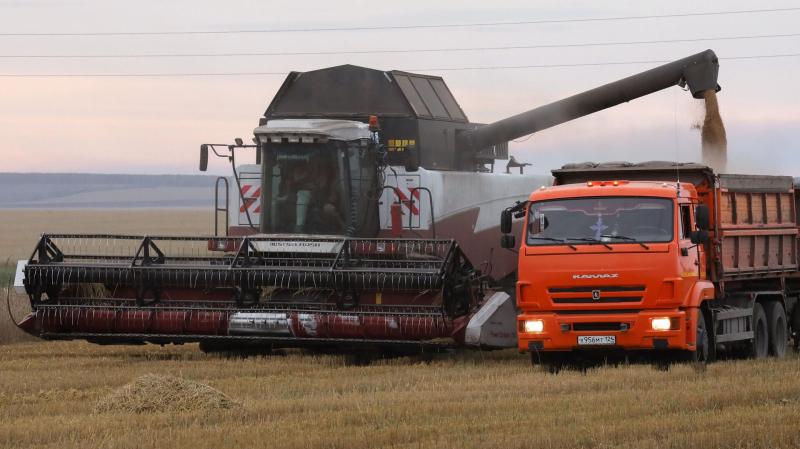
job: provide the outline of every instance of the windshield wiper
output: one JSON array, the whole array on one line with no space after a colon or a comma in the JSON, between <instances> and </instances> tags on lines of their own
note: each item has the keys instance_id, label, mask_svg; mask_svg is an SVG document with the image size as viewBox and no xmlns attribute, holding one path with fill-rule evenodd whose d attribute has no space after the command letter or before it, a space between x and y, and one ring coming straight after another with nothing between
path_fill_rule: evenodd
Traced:
<instances>
[{"instance_id":1,"label":"windshield wiper","mask_svg":"<svg viewBox=\"0 0 800 449\"><path fill-rule=\"evenodd\" d=\"M647 250L649 250L649 246L645 245L644 243L640 242L634 238L626 236L618 235L601 235L601 237L621 239L622 240L633 242L638 244Z\"/></svg>"},{"instance_id":2,"label":"windshield wiper","mask_svg":"<svg viewBox=\"0 0 800 449\"><path fill-rule=\"evenodd\" d=\"M603 245L604 246L609 250L613 250L613 248L609 245L604 242L597 240L593 238L585 238L587 237L581 238L575 238L569 237L568 240L575 240L589 242Z\"/></svg>"},{"instance_id":3,"label":"windshield wiper","mask_svg":"<svg viewBox=\"0 0 800 449\"><path fill-rule=\"evenodd\" d=\"M538 240L546 240L560 243L569 247L574 250L578 250L575 246L571 245L568 243L566 243L564 239L560 239L548 237L528 237L529 239Z\"/></svg>"}]
</instances>

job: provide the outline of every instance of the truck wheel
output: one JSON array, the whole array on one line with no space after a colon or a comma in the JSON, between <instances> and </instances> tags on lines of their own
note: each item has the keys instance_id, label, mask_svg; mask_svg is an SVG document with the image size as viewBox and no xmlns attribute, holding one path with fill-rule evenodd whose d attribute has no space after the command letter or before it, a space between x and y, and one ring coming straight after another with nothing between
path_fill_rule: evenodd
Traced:
<instances>
[{"instance_id":1,"label":"truck wheel","mask_svg":"<svg viewBox=\"0 0 800 449\"><path fill-rule=\"evenodd\" d=\"M791 331L792 329L793 344L795 351L800 350L800 303L796 303L792 312Z\"/></svg>"},{"instance_id":2,"label":"truck wheel","mask_svg":"<svg viewBox=\"0 0 800 449\"><path fill-rule=\"evenodd\" d=\"M788 342L788 336L786 316L783 306L779 301L771 301L766 303L765 309L768 327L769 339L769 350L770 354L776 357L782 357L786 355Z\"/></svg>"},{"instance_id":3,"label":"truck wheel","mask_svg":"<svg viewBox=\"0 0 800 449\"><path fill-rule=\"evenodd\" d=\"M697 315L696 346L696 350L690 353L692 354L691 360L693 363L706 364L709 360L709 354L711 354L709 335L706 326L704 314L702 310L698 310Z\"/></svg>"},{"instance_id":4,"label":"truck wheel","mask_svg":"<svg viewBox=\"0 0 800 449\"><path fill-rule=\"evenodd\" d=\"M697 314L696 341L696 347L694 351L682 351L674 355L678 361L698 364L703 365L713 360L714 356L713 348L711 348L711 339L707 330L705 316L702 310L698 310ZM669 361L664 359L660 359L655 361L654 368L666 372L669 368Z\"/></svg>"},{"instance_id":5,"label":"truck wheel","mask_svg":"<svg viewBox=\"0 0 800 449\"><path fill-rule=\"evenodd\" d=\"M531 352L531 363L535 366L540 366L542 370L550 374L558 374L562 369L563 365L563 361L556 355L533 352Z\"/></svg>"},{"instance_id":6,"label":"truck wheel","mask_svg":"<svg viewBox=\"0 0 800 449\"><path fill-rule=\"evenodd\" d=\"M545 362L541 364L543 370L550 374L556 375L559 374L563 367L563 363L558 361L552 361L548 362Z\"/></svg>"},{"instance_id":7,"label":"truck wheel","mask_svg":"<svg viewBox=\"0 0 800 449\"><path fill-rule=\"evenodd\" d=\"M752 358L758 359L767 357L769 352L769 336L766 316L763 308L760 303L755 303L753 308L752 325L752 329L754 333L754 338L747 346L747 355Z\"/></svg>"}]
</instances>

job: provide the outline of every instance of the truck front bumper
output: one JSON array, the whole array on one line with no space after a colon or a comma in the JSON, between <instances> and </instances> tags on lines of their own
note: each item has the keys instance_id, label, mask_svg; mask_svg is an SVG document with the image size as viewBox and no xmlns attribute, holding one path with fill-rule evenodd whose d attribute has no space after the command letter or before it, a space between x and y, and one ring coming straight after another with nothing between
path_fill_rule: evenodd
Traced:
<instances>
[{"instance_id":1,"label":"truck front bumper","mask_svg":"<svg viewBox=\"0 0 800 449\"><path fill-rule=\"evenodd\" d=\"M675 309L641 311L634 313L615 313L606 310L601 314L585 313L571 310L569 314L560 314L553 312L524 313L518 317L519 352L542 351L570 351L579 350L592 351L673 349L694 350L694 335L688 320L688 311ZM668 318L672 324L669 330L653 330L652 322L653 318ZM525 321L542 320L541 332L526 332Z\"/></svg>"}]
</instances>

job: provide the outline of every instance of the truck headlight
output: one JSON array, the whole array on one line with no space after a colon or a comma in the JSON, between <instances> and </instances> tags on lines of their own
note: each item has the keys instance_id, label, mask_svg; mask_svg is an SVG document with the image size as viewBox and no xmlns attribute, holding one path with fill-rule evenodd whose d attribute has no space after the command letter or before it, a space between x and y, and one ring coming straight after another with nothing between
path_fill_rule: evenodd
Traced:
<instances>
[{"instance_id":1,"label":"truck headlight","mask_svg":"<svg viewBox=\"0 0 800 449\"><path fill-rule=\"evenodd\" d=\"M664 317L658 318L652 318L651 322L651 326L652 330L671 330L671 322L670 318Z\"/></svg>"},{"instance_id":2,"label":"truck headlight","mask_svg":"<svg viewBox=\"0 0 800 449\"><path fill-rule=\"evenodd\" d=\"M529 320L524 322L524 331L527 332L536 332L534 333L542 332L544 326L542 320Z\"/></svg>"}]
</instances>

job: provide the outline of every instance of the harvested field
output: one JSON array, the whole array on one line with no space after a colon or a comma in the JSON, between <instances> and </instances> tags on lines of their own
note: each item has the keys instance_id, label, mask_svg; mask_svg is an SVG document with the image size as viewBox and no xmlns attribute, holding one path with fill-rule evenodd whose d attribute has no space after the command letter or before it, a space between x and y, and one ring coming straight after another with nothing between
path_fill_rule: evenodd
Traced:
<instances>
[{"instance_id":1,"label":"harvested field","mask_svg":"<svg viewBox=\"0 0 800 449\"><path fill-rule=\"evenodd\" d=\"M0 300L2 300L2 305L0 308L0 345L24 341L40 341L18 329L14 324L11 317L17 322L30 312L30 305L27 297L16 295L12 290L8 291L5 281L0 289Z\"/></svg>"},{"instance_id":2,"label":"harvested field","mask_svg":"<svg viewBox=\"0 0 800 449\"><path fill-rule=\"evenodd\" d=\"M132 412L136 413L169 412L176 412L202 410L218 410L230 408L238 404L225 394L207 385L173 376L148 373L113 391L95 403L94 410L99 413L108 412Z\"/></svg>"},{"instance_id":3,"label":"harvested field","mask_svg":"<svg viewBox=\"0 0 800 449\"><path fill-rule=\"evenodd\" d=\"M370 366L351 366L345 357L292 352L285 356L234 358L203 354L197 346L98 346L83 342L36 342L0 345L0 447L410 447L719 447L797 447L800 443L800 357L794 354L782 360L718 362L701 371L681 364L664 373L643 365L598 368L583 374L572 370L549 376L512 351L497 353L469 353L432 359L416 357L374 361ZM139 211L119 212L3 211L0 260L27 254L41 232L204 233L214 230L208 211ZM3 305L0 320L0 343L26 336L10 325ZM17 318L27 311L26 297L13 297Z\"/></svg>"},{"instance_id":4,"label":"harvested field","mask_svg":"<svg viewBox=\"0 0 800 449\"><path fill-rule=\"evenodd\" d=\"M0 446L83 447L233 447L256 446L289 447L455 447L574 447L578 446L665 447L796 447L800 442L800 358L794 355L782 360L718 362L702 373L685 364L662 373L647 366L602 367L584 374L568 371L554 377L530 366L527 359L514 353L474 354L424 363L414 358L380 361L369 366L348 366L341 357L297 354L267 358L225 358L201 353L195 345L176 347L101 347L79 342L4 345L0 350ZM162 412L97 412L94 405L118 388L150 372L195 381L217 389L242 405L227 409Z\"/></svg>"}]
</instances>

